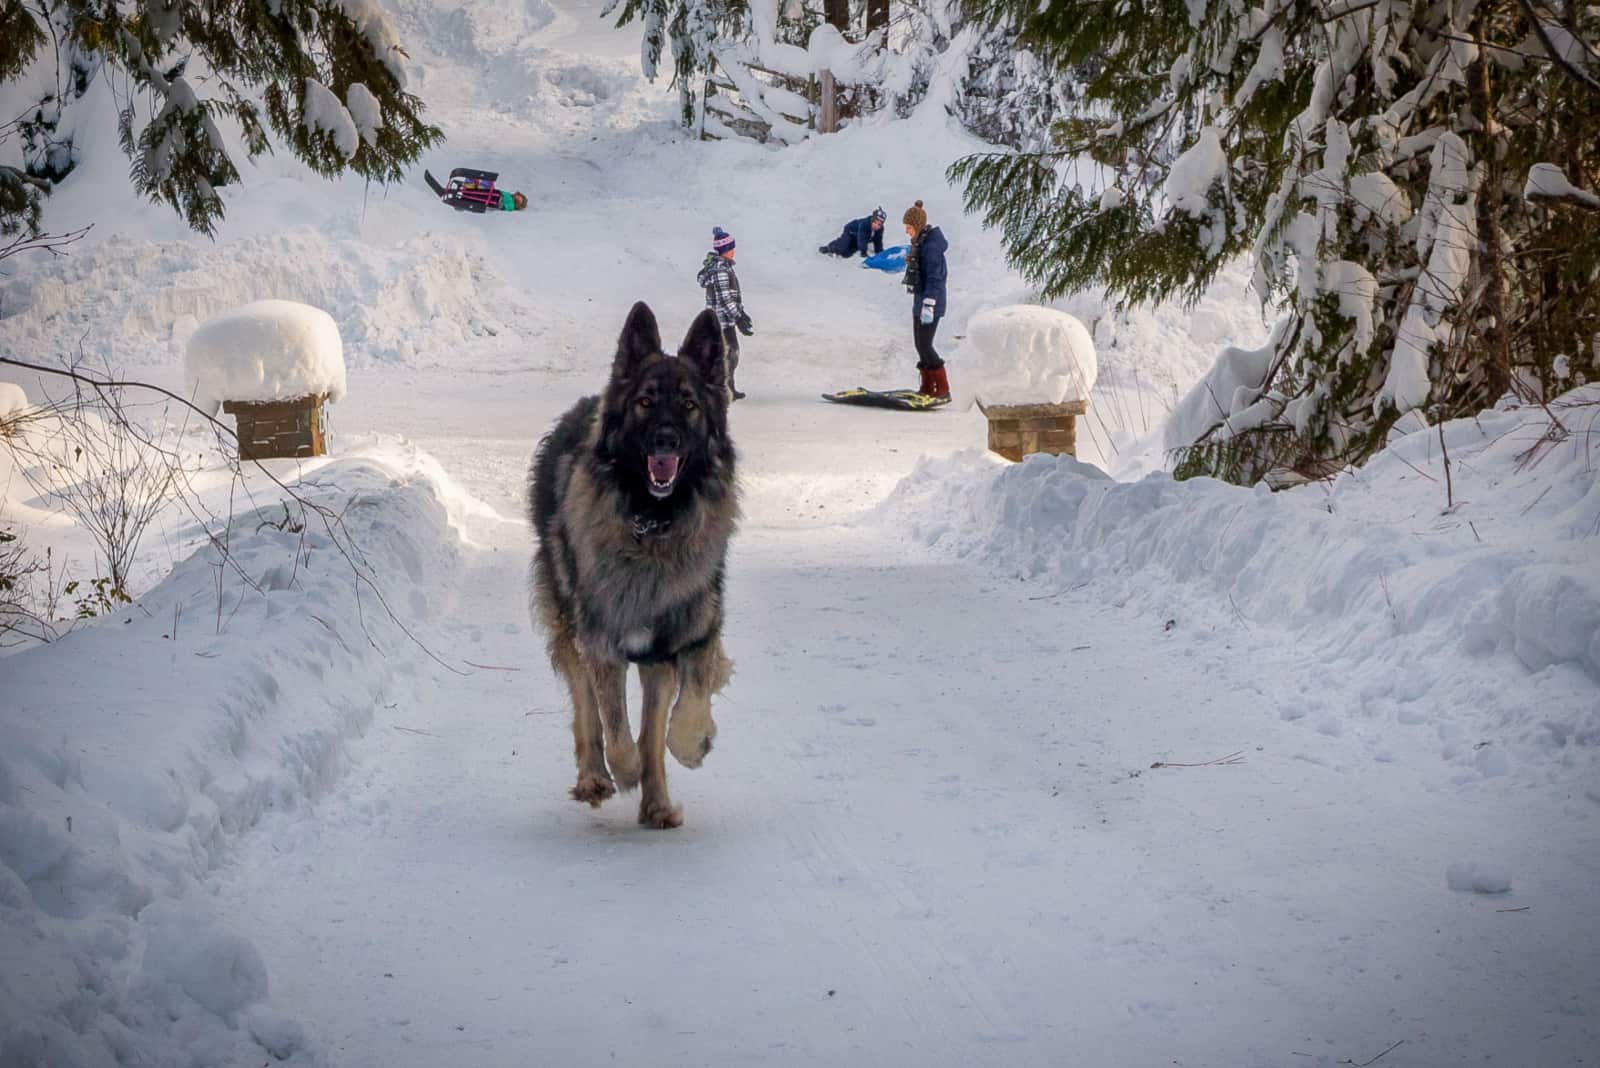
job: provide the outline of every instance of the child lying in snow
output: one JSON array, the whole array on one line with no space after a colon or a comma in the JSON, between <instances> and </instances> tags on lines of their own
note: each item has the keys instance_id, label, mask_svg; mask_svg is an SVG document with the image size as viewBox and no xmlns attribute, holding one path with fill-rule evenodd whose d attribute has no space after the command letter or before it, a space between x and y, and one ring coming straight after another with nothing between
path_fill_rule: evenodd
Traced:
<instances>
[{"instance_id":1,"label":"child lying in snow","mask_svg":"<svg viewBox=\"0 0 1600 1068\"><path fill-rule=\"evenodd\" d=\"M884 248L883 228L886 217L884 209L880 206L867 216L853 220L845 225L840 235L828 244L819 247L819 253L848 257L858 253L863 257L882 252Z\"/></svg>"},{"instance_id":2,"label":"child lying in snow","mask_svg":"<svg viewBox=\"0 0 1600 1068\"><path fill-rule=\"evenodd\" d=\"M446 203L458 210L480 213L493 210L520 211L527 207L527 198L520 192L511 192L498 189L494 186L499 173L457 167L452 171L447 185L441 185L425 170L425 179L432 190Z\"/></svg>"}]
</instances>

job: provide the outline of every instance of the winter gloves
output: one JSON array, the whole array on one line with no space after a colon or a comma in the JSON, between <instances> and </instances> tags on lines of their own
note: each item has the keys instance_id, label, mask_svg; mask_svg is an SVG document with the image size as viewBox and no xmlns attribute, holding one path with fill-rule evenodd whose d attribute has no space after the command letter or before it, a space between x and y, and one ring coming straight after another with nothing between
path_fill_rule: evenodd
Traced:
<instances>
[{"instance_id":1,"label":"winter gloves","mask_svg":"<svg viewBox=\"0 0 1600 1068\"><path fill-rule=\"evenodd\" d=\"M920 322L925 325L933 323L936 315L936 300L930 297L923 300L920 312Z\"/></svg>"},{"instance_id":2,"label":"winter gloves","mask_svg":"<svg viewBox=\"0 0 1600 1068\"><path fill-rule=\"evenodd\" d=\"M735 321L735 324L740 333L747 337L753 335L753 326L749 315L741 313Z\"/></svg>"}]
</instances>

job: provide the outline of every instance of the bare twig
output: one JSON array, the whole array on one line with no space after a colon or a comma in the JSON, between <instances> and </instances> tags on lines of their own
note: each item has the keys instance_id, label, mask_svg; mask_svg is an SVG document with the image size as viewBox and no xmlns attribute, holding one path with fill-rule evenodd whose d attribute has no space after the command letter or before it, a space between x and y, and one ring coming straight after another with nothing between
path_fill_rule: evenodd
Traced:
<instances>
[{"instance_id":1,"label":"bare twig","mask_svg":"<svg viewBox=\"0 0 1600 1068\"><path fill-rule=\"evenodd\" d=\"M1187 763L1188 762L1176 762L1158 761L1149 766L1153 769L1183 767L1188 768L1235 765L1244 763L1244 751L1238 751L1231 754L1208 761Z\"/></svg>"},{"instance_id":2,"label":"bare twig","mask_svg":"<svg viewBox=\"0 0 1600 1068\"><path fill-rule=\"evenodd\" d=\"M85 237L91 228L92 223L79 229L60 234L41 233L35 234L19 233L9 241L0 245L0 260L26 252L37 251L45 251L57 256L66 255L62 250Z\"/></svg>"},{"instance_id":3,"label":"bare twig","mask_svg":"<svg viewBox=\"0 0 1600 1068\"><path fill-rule=\"evenodd\" d=\"M525 669L515 667L481 664L468 660L463 660L463 663L471 667L483 670L488 670L510 672L519 672Z\"/></svg>"},{"instance_id":4,"label":"bare twig","mask_svg":"<svg viewBox=\"0 0 1600 1068\"><path fill-rule=\"evenodd\" d=\"M376 600L391 624L426 656L454 674L465 675L465 670L444 660L418 638L393 610L375 580L373 569L356 541L344 525L343 513L311 500L288 485L259 460L250 460L253 465L296 504L303 514L316 517L333 548L348 564L354 577L357 608L365 636L374 649L379 648L366 628L362 602L363 591L369 591ZM113 395L117 390L134 389L148 391L167 398L203 419L220 436L238 442L235 431L185 397L159 386L144 382L97 378L70 367L54 367L0 355L0 363L41 374L64 378L94 390L112 412L129 425ZM212 543L227 564L245 578L250 579L227 550L227 542L212 534ZM296 560L306 547L306 532L302 523ZM224 533L231 524L224 524ZM250 585L260 591L252 580Z\"/></svg>"},{"instance_id":5,"label":"bare twig","mask_svg":"<svg viewBox=\"0 0 1600 1068\"><path fill-rule=\"evenodd\" d=\"M1240 624L1249 629L1249 624L1247 620L1243 615L1231 593L1229 593L1228 598L1234 614Z\"/></svg>"},{"instance_id":6,"label":"bare twig","mask_svg":"<svg viewBox=\"0 0 1600 1068\"><path fill-rule=\"evenodd\" d=\"M1442 418L1438 423L1438 432L1441 448L1447 493L1447 510L1454 508L1453 495L1453 482L1451 472L1451 464L1447 447L1444 429L1445 424Z\"/></svg>"},{"instance_id":7,"label":"bare twig","mask_svg":"<svg viewBox=\"0 0 1600 1068\"><path fill-rule=\"evenodd\" d=\"M1404 1039L1397 1041L1392 1045L1374 1057L1368 1060L1358 1062L1348 1058L1340 1061L1339 1064L1351 1065L1355 1068L1364 1068L1375 1063L1397 1048L1405 1043Z\"/></svg>"},{"instance_id":8,"label":"bare twig","mask_svg":"<svg viewBox=\"0 0 1600 1068\"><path fill-rule=\"evenodd\" d=\"M1397 627L1399 624L1398 615L1392 600L1387 582L1386 572L1380 571L1379 575L1380 585L1382 589L1386 603L1392 618Z\"/></svg>"}]
</instances>

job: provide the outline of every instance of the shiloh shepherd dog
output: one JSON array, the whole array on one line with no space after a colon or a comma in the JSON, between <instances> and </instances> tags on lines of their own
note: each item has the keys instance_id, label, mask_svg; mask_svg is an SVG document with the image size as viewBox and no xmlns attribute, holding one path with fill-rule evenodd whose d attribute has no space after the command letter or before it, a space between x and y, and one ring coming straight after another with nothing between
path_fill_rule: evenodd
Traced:
<instances>
[{"instance_id":1,"label":"shiloh shepherd dog","mask_svg":"<svg viewBox=\"0 0 1600 1068\"><path fill-rule=\"evenodd\" d=\"M623 327L609 381L601 395L579 401L540 443L530 470L529 505L538 543L532 570L532 614L547 633L551 661L571 690L577 769L572 798L597 807L617 791L643 786L638 822L657 829L680 826L683 813L669 798L664 759L666 749L685 767L699 767L716 734L710 703L732 673L721 642L725 556L738 519L734 450L728 430L729 393L721 332L710 309L698 315L674 358L664 353L655 317L643 302L634 305ZM644 702L637 745L630 733L625 684L628 663L638 664Z\"/></svg>"}]
</instances>

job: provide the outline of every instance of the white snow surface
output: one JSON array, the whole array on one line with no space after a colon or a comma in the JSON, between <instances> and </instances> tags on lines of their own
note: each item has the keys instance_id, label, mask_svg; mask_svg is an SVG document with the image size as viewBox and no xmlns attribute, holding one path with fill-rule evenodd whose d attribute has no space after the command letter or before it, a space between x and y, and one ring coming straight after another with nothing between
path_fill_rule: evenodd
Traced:
<instances>
[{"instance_id":1,"label":"white snow surface","mask_svg":"<svg viewBox=\"0 0 1600 1068\"><path fill-rule=\"evenodd\" d=\"M1163 456L1173 409L1227 345L1243 352L1206 391L1244 402L1268 332L1237 264L1193 307L1112 309L1097 292L1054 302L1092 334L1099 374L1076 461L986 458L978 412L878 413L822 404L819 390L910 383L909 302L895 281L814 255L869 188L888 205L922 198L951 241L951 308L938 342L958 391L973 384L969 327L980 312L1033 299L939 173L978 146L932 106L785 149L688 140L675 126L676 94L638 77L638 41L571 0L492 9L453 0L344 0L450 138L424 165L489 167L534 200L525 214L458 216L420 187L322 181L281 152L250 166L213 243L129 191L111 94L94 91L74 119L84 158L50 200L51 222L100 224L67 258L12 260L0 282L0 350L97 363L182 391L181 351L202 320L258 299L292 299L326 309L344 337L351 381L326 462L273 462L271 472L339 513L371 569L362 584L316 524L295 533L264 471L236 487L213 439L162 405L129 409L145 428L176 434L201 503L234 519L230 546L251 583L215 562L215 526L172 504L153 523L132 582L137 602L0 663L0 1065L530 1065L580 1058L670 1064L897 1064L1340 1065L1388 1052L1379 1064L1584 1064L1600 1046L1600 715L1595 386L1544 412L1508 409L1436 428L1416 417L1366 469L1278 494L1151 474ZM668 771L688 823L670 834L638 829L630 796L592 812L565 797L573 777L568 705L527 616L523 476L536 441L576 399L600 389L628 306L649 300L672 344L704 303L693 278L712 222L739 235L741 280L752 319L733 413L745 515L727 573L727 645L737 665L705 768ZM50 494L10 479L0 521L82 581L104 572L92 540ZM3 371L40 401L63 387Z\"/></svg>"},{"instance_id":2,"label":"white snow surface","mask_svg":"<svg viewBox=\"0 0 1600 1068\"><path fill-rule=\"evenodd\" d=\"M1214 427L1225 422L1233 414L1246 410L1261 397L1266 378L1277 350L1276 338L1256 348L1226 347L1212 366L1182 397L1165 423L1163 445L1169 451L1193 444Z\"/></svg>"},{"instance_id":3,"label":"white snow surface","mask_svg":"<svg viewBox=\"0 0 1600 1068\"><path fill-rule=\"evenodd\" d=\"M235 519L230 536L234 565L265 593L253 595L239 575L218 571L215 549L201 549L140 598L140 608L3 663L4 697L0 704L0 941L7 964L0 972L0 1064L70 1067L119 1063L238 1064L266 1054L302 1064L321 1060L300 1026L271 1008L268 969L256 942L217 915L211 883L248 834L273 814L303 814L347 773L350 742L369 729L376 711L406 691L411 641L376 599L406 606L412 626L425 603L444 609L459 553L443 497L451 491L416 472L402 449L320 465L313 500L340 509L344 531L364 555L375 584L362 589L324 526L309 526L304 537L276 528L278 501ZM275 488L258 478L253 490L270 498Z\"/></svg>"},{"instance_id":4,"label":"white snow surface","mask_svg":"<svg viewBox=\"0 0 1600 1068\"><path fill-rule=\"evenodd\" d=\"M29 405L26 393L20 385L7 382L0 382L0 418L11 416L26 409Z\"/></svg>"},{"instance_id":5,"label":"white snow surface","mask_svg":"<svg viewBox=\"0 0 1600 1068\"><path fill-rule=\"evenodd\" d=\"M1530 169L1525 183L1523 195L1528 200L1546 199L1569 200L1590 208L1600 208L1600 196L1572 185L1560 165L1545 162L1533 165Z\"/></svg>"},{"instance_id":6,"label":"white snow surface","mask_svg":"<svg viewBox=\"0 0 1600 1068\"><path fill-rule=\"evenodd\" d=\"M224 400L262 402L325 395L337 403L346 392L346 371L338 326L329 314L313 306L282 300L264 300L245 305L209 319L188 336L183 369L187 390L197 407L214 413Z\"/></svg>"},{"instance_id":7,"label":"white snow surface","mask_svg":"<svg viewBox=\"0 0 1600 1068\"><path fill-rule=\"evenodd\" d=\"M1067 312L1036 305L1011 305L980 312L967 323L967 338L973 357L967 364L969 380L976 399L987 405L1016 405L1049 404L1088 400L1099 373L1093 339L1082 323Z\"/></svg>"},{"instance_id":8,"label":"white snow surface","mask_svg":"<svg viewBox=\"0 0 1600 1068\"><path fill-rule=\"evenodd\" d=\"M1227 160L1220 141L1220 132L1214 127L1208 126L1201 130L1194 144L1172 162L1165 185L1165 195L1175 210L1199 217L1205 217L1211 212L1210 191L1225 171Z\"/></svg>"},{"instance_id":9,"label":"white snow surface","mask_svg":"<svg viewBox=\"0 0 1600 1068\"><path fill-rule=\"evenodd\" d=\"M349 115L359 131L362 140L370 144L375 144L379 133L383 126L382 107L376 96L363 83L352 83L347 92L347 101Z\"/></svg>"},{"instance_id":10,"label":"white snow surface","mask_svg":"<svg viewBox=\"0 0 1600 1068\"><path fill-rule=\"evenodd\" d=\"M340 154L347 159L354 155L360 144L360 136L355 119L333 92L314 79L307 77L304 81L305 95L303 115L303 121L308 129L330 135Z\"/></svg>"}]
</instances>

